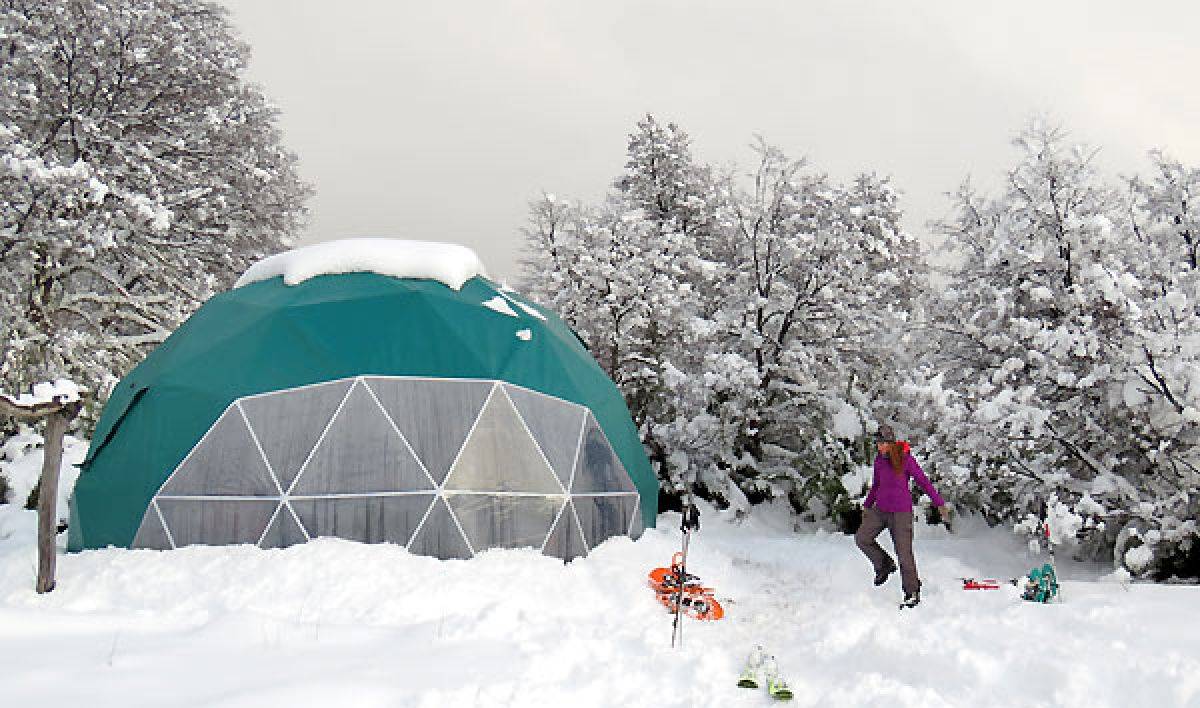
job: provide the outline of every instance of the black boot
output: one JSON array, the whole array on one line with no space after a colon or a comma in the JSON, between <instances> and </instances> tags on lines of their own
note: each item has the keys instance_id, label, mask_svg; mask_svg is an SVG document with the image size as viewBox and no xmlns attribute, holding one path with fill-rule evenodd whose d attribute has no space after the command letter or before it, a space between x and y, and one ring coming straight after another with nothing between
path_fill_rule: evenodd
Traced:
<instances>
[{"instance_id":1,"label":"black boot","mask_svg":"<svg viewBox=\"0 0 1200 708\"><path fill-rule=\"evenodd\" d=\"M920 600L920 594L919 590L912 593L905 593L904 601L900 605L900 609L913 608L919 604Z\"/></svg>"},{"instance_id":2,"label":"black boot","mask_svg":"<svg viewBox=\"0 0 1200 708\"><path fill-rule=\"evenodd\" d=\"M883 570L877 571L874 580L874 585L879 586L885 583L889 576L897 570L897 566L890 556L885 556L885 564Z\"/></svg>"}]
</instances>

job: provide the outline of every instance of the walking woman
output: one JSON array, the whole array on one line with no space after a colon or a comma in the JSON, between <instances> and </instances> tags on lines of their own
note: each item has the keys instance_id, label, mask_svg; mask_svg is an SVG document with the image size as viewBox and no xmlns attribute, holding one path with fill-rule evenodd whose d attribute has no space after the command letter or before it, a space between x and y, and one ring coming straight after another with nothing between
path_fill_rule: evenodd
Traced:
<instances>
[{"instance_id":1,"label":"walking woman","mask_svg":"<svg viewBox=\"0 0 1200 708\"><path fill-rule=\"evenodd\" d=\"M874 585L881 586L896 569L896 563L875 540L885 527L889 530L899 563L904 597L901 608L916 606L920 600L920 582L913 553L913 507L909 479L913 478L939 509L943 519L949 520L949 510L946 504L909 451L909 443L896 440L893 429L885 424L880 426L877 436L878 455L875 460L873 484L864 503L862 522L855 536L856 544L871 561L875 572Z\"/></svg>"}]
</instances>

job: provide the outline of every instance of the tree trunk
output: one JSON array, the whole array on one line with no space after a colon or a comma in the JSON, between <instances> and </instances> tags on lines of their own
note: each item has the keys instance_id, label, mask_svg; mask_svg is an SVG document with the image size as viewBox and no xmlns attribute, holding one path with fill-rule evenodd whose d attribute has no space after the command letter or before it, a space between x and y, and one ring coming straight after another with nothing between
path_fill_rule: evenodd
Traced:
<instances>
[{"instance_id":1,"label":"tree trunk","mask_svg":"<svg viewBox=\"0 0 1200 708\"><path fill-rule=\"evenodd\" d=\"M48 416L45 429L44 460L39 486L38 513L38 572L35 590L39 593L47 593L54 589L55 583L58 490L63 448L63 441L69 417L62 411L57 411Z\"/></svg>"}]
</instances>

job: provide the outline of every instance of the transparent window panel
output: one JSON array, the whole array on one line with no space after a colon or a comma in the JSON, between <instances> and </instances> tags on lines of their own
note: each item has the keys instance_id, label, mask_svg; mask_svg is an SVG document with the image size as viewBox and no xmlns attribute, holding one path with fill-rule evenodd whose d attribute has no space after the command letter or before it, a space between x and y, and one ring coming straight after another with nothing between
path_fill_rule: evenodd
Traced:
<instances>
[{"instance_id":1,"label":"transparent window panel","mask_svg":"<svg viewBox=\"0 0 1200 708\"><path fill-rule=\"evenodd\" d=\"M586 556L587 550L584 545L582 536L570 503L567 504L549 536L543 550L544 554L561 558L568 562L578 557Z\"/></svg>"},{"instance_id":2,"label":"transparent window panel","mask_svg":"<svg viewBox=\"0 0 1200 708\"><path fill-rule=\"evenodd\" d=\"M409 546L410 553L437 557L444 560L455 558L465 559L473 556L471 550L454 521L444 500L438 499L434 503L428 516Z\"/></svg>"},{"instance_id":3,"label":"transparent window panel","mask_svg":"<svg viewBox=\"0 0 1200 708\"><path fill-rule=\"evenodd\" d=\"M577 449L585 411L582 407L573 405L548 396L505 384L504 389L517 409L565 489L570 483L570 476Z\"/></svg>"},{"instance_id":4,"label":"transparent window panel","mask_svg":"<svg viewBox=\"0 0 1200 708\"><path fill-rule=\"evenodd\" d=\"M167 526L178 547L195 544L214 545L257 544L275 509L279 504L279 500L225 500L216 498L199 500L181 499L168 499L160 497L157 501Z\"/></svg>"},{"instance_id":5,"label":"transparent window panel","mask_svg":"<svg viewBox=\"0 0 1200 708\"><path fill-rule=\"evenodd\" d=\"M634 540L638 539L644 534L645 528L640 505L640 497L638 501L634 506L629 534Z\"/></svg>"},{"instance_id":6,"label":"transparent window panel","mask_svg":"<svg viewBox=\"0 0 1200 708\"><path fill-rule=\"evenodd\" d=\"M172 546L153 504L153 502L147 509L132 544L132 548L139 548L161 550L170 550Z\"/></svg>"},{"instance_id":7,"label":"transparent window panel","mask_svg":"<svg viewBox=\"0 0 1200 708\"><path fill-rule=\"evenodd\" d=\"M304 533L289 510L287 504L282 504L259 545L263 548L283 548L304 543L307 539Z\"/></svg>"},{"instance_id":8,"label":"transparent window panel","mask_svg":"<svg viewBox=\"0 0 1200 708\"><path fill-rule=\"evenodd\" d=\"M434 487L416 459L387 420L379 406L363 386L356 385L296 481L292 495L321 495L326 494L430 490Z\"/></svg>"},{"instance_id":9,"label":"transparent window panel","mask_svg":"<svg viewBox=\"0 0 1200 708\"><path fill-rule=\"evenodd\" d=\"M324 499L291 499L291 504L311 537L332 536L367 543L391 543L407 545L434 498L433 493L403 496Z\"/></svg>"},{"instance_id":10,"label":"transparent window panel","mask_svg":"<svg viewBox=\"0 0 1200 708\"><path fill-rule=\"evenodd\" d=\"M443 483L493 385L491 381L449 381L390 379L371 377L366 380L384 408L438 484Z\"/></svg>"},{"instance_id":11,"label":"transparent window panel","mask_svg":"<svg viewBox=\"0 0 1200 708\"><path fill-rule=\"evenodd\" d=\"M522 497L464 494L448 494L446 499L476 552L488 548L513 548L530 547L541 549L550 531L556 515L566 500L565 496L540 496Z\"/></svg>"},{"instance_id":12,"label":"transparent window panel","mask_svg":"<svg viewBox=\"0 0 1200 708\"><path fill-rule=\"evenodd\" d=\"M286 391L242 400L240 404L273 470L286 491L291 484L354 381L348 380L312 386L292 391Z\"/></svg>"},{"instance_id":13,"label":"transparent window panel","mask_svg":"<svg viewBox=\"0 0 1200 708\"><path fill-rule=\"evenodd\" d=\"M590 548L594 548L600 543L613 536L626 535L637 503L637 495L623 495L619 496L573 497L572 502L576 509L586 542Z\"/></svg>"},{"instance_id":14,"label":"transparent window panel","mask_svg":"<svg viewBox=\"0 0 1200 708\"><path fill-rule=\"evenodd\" d=\"M176 470L161 491L159 495L174 496L190 495L261 496L280 494L253 439L237 406L231 406L213 426L199 444Z\"/></svg>"},{"instance_id":15,"label":"transparent window panel","mask_svg":"<svg viewBox=\"0 0 1200 708\"><path fill-rule=\"evenodd\" d=\"M516 410L502 389L497 389L487 404L446 482L445 488L449 490L529 492L543 494L562 494L563 490L529 434L521 423Z\"/></svg>"},{"instance_id":16,"label":"transparent window panel","mask_svg":"<svg viewBox=\"0 0 1200 708\"><path fill-rule=\"evenodd\" d=\"M620 461L594 417L589 412L575 470L575 475L572 489L572 493L591 493L636 492L636 489Z\"/></svg>"}]
</instances>

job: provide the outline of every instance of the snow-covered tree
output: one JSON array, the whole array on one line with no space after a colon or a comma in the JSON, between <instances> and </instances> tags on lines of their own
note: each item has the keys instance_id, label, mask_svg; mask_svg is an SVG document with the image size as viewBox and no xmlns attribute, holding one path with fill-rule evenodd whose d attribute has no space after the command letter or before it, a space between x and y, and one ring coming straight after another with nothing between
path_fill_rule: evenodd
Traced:
<instances>
[{"instance_id":1,"label":"snow-covered tree","mask_svg":"<svg viewBox=\"0 0 1200 708\"><path fill-rule=\"evenodd\" d=\"M5 336L0 381L8 390L22 390L34 381L68 375L98 394L214 291L228 286L247 263L282 246L296 230L310 189L296 176L295 157L281 146L275 110L243 76L249 49L232 32L225 9L200 0L10 0L0 4L0 223L0 324Z\"/></svg>"},{"instance_id":2,"label":"snow-covered tree","mask_svg":"<svg viewBox=\"0 0 1200 708\"><path fill-rule=\"evenodd\" d=\"M1115 550L1121 563L1127 539L1153 527L1160 535L1168 526L1179 540L1188 533L1180 524L1196 485L1194 450L1199 415L1193 401L1195 308L1187 291L1188 242L1178 230L1188 218L1165 205L1180 204L1176 170L1164 169L1164 179L1150 185L1134 181L1136 199L1127 199L1094 170L1093 151L1070 145L1060 130L1035 120L1015 141L1022 154L1000 196L986 199L966 185L956 194L957 219L941 225L957 258L946 291L933 301L926 364L911 389L938 421L929 431L936 465L958 503L980 509L991 518L1017 520L1048 505L1088 555L1103 556Z\"/></svg>"},{"instance_id":3,"label":"snow-covered tree","mask_svg":"<svg viewBox=\"0 0 1200 708\"><path fill-rule=\"evenodd\" d=\"M531 220L527 231L526 292L558 310L588 344L599 363L622 390L646 446L669 492L677 486L679 470L671 467L672 446L663 439L659 424L675 417L681 401L669 387L667 377L691 357L687 345L690 321L699 306L694 273L700 262L698 242L710 219L708 172L692 163L687 135L674 125L662 126L648 115L629 137L627 166L606 203L595 209L545 196L531 206Z\"/></svg>"},{"instance_id":4,"label":"snow-covered tree","mask_svg":"<svg viewBox=\"0 0 1200 708\"><path fill-rule=\"evenodd\" d=\"M787 495L799 509L820 497L826 514L835 498L847 499L840 474L860 461L859 447L877 381L881 364L894 365L893 342L921 286L924 267L916 241L900 229L896 195L886 181L867 175L844 187L803 172L803 164L760 142L757 171L748 180L734 172L719 177L693 160L685 132L647 117L630 137L627 167L605 205L595 210L546 198L533 204L527 268L528 291L565 314L624 393L667 489L678 489L680 472L695 472L701 494L737 506Z\"/></svg>"}]
</instances>

